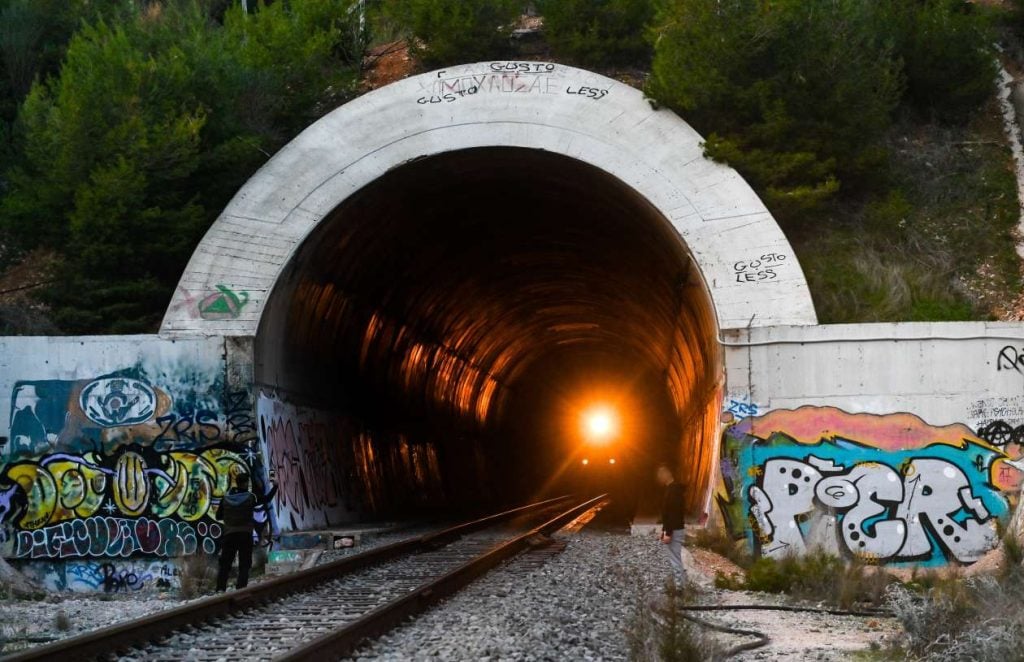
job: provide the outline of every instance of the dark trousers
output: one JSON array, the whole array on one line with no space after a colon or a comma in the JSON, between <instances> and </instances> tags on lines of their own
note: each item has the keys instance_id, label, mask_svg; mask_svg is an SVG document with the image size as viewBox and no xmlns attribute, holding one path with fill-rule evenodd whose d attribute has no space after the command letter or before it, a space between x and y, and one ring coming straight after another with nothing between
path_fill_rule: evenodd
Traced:
<instances>
[{"instance_id":1,"label":"dark trousers","mask_svg":"<svg viewBox=\"0 0 1024 662\"><path fill-rule=\"evenodd\" d=\"M237 553L239 566L236 588L241 589L247 586L249 574L252 564L253 540L251 531L226 533L221 540L222 546L219 561L219 569L217 579L217 590L222 591L226 590L229 574Z\"/></svg>"}]
</instances>

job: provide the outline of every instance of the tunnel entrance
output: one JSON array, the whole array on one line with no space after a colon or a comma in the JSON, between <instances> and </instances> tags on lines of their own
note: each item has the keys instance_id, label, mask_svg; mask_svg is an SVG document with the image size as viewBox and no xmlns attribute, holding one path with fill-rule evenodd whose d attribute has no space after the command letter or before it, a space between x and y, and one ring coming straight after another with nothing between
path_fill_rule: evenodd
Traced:
<instances>
[{"instance_id":1,"label":"tunnel entrance","mask_svg":"<svg viewBox=\"0 0 1024 662\"><path fill-rule=\"evenodd\" d=\"M163 338L225 337L228 381L242 402L255 404L263 456L282 487L274 507L283 528L310 529L351 519L521 499L535 492L619 480L640 501L657 491L646 474L650 465L665 458L681 466L691 512L707 513L718 451L719 398L755 401L739 378L731 389L724 371L745 369L740 363L722 365L718 338L743 328L817 324L805 277L783 232L751 188L733 170L705 158L701 136L673 113L652 106L639 90L598 74L555 63L480 62L416 75L368 93L326 114L273 156L242 188L205 235L185 270L160 328ZM580 422L594 410L615 412L616 444L586 446Z\"/></svg>"},{"instance_id":2,"label":"tunnel entrance","mask_svg":"<svg viewBox=\"0 0 1024 662\"><path fill-rule=\"evenodd\" d=\"M267 299L255 339L255 374L263 439L270 445L271 469L289 473L292 460L321 475L318 488L344 497L324 500L321 513L310 512L309 494L292 494L291 529L343 518L403 515L423 509L506 503L573 489L594 489L609 485L648 510L653 501L652 471L657 462L674 463L688 488L688 507L695 512L703 508L714 472L722 383L717 326L710 296L682 238L661 213L633 188L593 165L548 151L513 147L484 147L451 151L409 161L377 177L328 213L295 251ZM604 445L594 444L580 418L592 406L608 407L616 417L616 429Z\"/></svg>"}]
</instances>

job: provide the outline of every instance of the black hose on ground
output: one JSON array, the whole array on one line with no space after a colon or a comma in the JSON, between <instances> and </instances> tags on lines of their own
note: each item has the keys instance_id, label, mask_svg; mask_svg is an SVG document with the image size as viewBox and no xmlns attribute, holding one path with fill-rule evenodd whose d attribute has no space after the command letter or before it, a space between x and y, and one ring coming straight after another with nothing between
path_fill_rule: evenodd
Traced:
<instances>
[{"instance_id":1,"label":"black hose on ground","mask_svg":"<svg viewBox=\"0 0 1024 662\"><path fill-rule=\"evenodd\" d=\"M864 617L893 617L892 613L886 610L849 610L781 605L763 605L742 604L738 605L684 605L677 607L682 611L734 611L745 610L799 612L818 613L830 615ZM755 641L742 643L726 650L723 654L723 659L727 659L744 652L758 649L767 645L771 642L771 638L766 634L759 631L734 628L709 621L687 614L682 614L683 618L715 631L733 635L754 637Z\"/></svg>"},{"instance_id":2,"label":"black hose on ground","mask_svg":"<svg viewBox=\"0 0 1024 662\"><path fill-rule=\"evenodd\" d=\"M759 631L753 630L748 630L726 626L715 623L686 614L681 614L683 618L709 629L728 634L740 636L745 636L756 637L755 641L739 644L728 649L722 655L723 659L728 659L742 652L753 650L766 646L771 642L771 638L767 635ZM689 609L685 607L681 609Z\"/></svg>"}]
</instances>

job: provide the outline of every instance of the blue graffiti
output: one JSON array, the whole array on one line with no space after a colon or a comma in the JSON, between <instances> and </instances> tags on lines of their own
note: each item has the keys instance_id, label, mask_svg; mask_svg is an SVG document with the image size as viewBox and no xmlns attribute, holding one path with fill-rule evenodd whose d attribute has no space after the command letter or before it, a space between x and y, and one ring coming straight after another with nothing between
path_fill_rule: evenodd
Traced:
<instances>
[{"instance_id":1,"label":"blue graffiti","mask_svg":"<svg viewBox=\"0 0 1024 662\"><path fill-rule=\"evenodd\" d=\"M869 561L939 564L952 560L973 563L997 543L995 520L1009 516L1009 503L991 480L993 462L1005 456L992 449L964 439L960 445L936 444L908 450L884 450L842 438L804 445L778 432L765 441L752 436L740 444L735 455L737 466L728 478L738 485L745 518L750 524L750 542L766 557L802 553L811 547L853 555Z\"/></svg>"}]
</instances>

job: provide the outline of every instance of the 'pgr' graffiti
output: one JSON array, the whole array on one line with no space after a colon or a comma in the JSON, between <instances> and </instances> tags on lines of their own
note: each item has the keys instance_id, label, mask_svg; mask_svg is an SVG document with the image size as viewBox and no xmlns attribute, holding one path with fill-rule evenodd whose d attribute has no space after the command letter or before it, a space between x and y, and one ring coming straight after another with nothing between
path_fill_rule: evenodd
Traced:
<instances>
[{"instance_id":1,"label":"'pgr' graffiti","mask_svg":"<svg viewBox=\"0 0 1024 662\"><path fill-rule=\"evenodd\" d=\"M1006 454L963 428L930 428L914 417L904 414L885 417L846 414L837 410L810 407L792 412L774 412L772 421L748 419L727 431L722 456L723 492L718 499L731 530L737 534L745 533L761 555L776 557L802 553L812 547L877 563L900 562L930 564L948 562L973 563L997 544L996 520L1008 516L1010 509L1007 497L998 483L1009 486ZM908 435L916 440L901 449L891 438L880 440L850 439L843 435L859 430L883 435L890 424L893 436ZM810 431L822 422L825 426L814 441ZM926 442L928 430L933 430L933 442ZM786 430L786 420L794 426L792 434Z\"/></svg>"}]
</instances>

